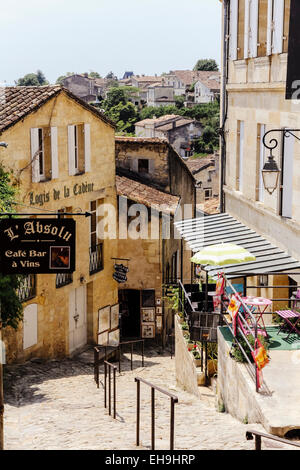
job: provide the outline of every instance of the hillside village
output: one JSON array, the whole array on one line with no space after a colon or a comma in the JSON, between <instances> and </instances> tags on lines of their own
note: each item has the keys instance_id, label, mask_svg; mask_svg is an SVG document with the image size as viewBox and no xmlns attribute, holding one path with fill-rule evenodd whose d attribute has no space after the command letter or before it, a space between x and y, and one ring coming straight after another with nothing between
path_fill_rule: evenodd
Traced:
<instances>
[{"instance_id":1,"label":"hillside village","mask_svg":"<svg viewBox=\"0 0 300 470\"><path fill-rule=\"evenodd\" d=\"M66 73L51 84L39 69L0 87L0 265L0 450L102 450L115 459L121 449L138 456L137 451L171 450L183 451L198 465L198 450L287 450L300 447L299 367L300 335L300 227L298 170L300 130L297 92L299 33L297 24L300 8L295 0L222 0L222 61L219 67L215 59L199 59L190 70L175 70L151 76L128 70L119 78L112 71L102 78L98 72Z\"/></svg>"}]
</instances>

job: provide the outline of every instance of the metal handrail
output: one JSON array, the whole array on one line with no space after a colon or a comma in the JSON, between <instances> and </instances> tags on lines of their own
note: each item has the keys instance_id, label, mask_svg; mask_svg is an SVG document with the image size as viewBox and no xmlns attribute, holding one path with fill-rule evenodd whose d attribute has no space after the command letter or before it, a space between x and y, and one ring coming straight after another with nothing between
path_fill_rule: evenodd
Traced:
<instances>
[{"instance_id":1,"label":"metal handrail","mask_svg":"<svg viewBox=\"0 0 300 470\"><path fill-rule=\"evenodd\" d=\"M133 369L133 348L134 344L141 343L142 343L142 367L144 367L144 339L139 339L141 340L132 340L130 341L120 342L118 346L119 356L119 373L121 373L121 347L124 345L131 345L131 372Z\"/></svg>"},{"instance_id":2,"label":"metal handrail","mask_svg":"<svg viewBox=\"0 0 300 470\"><path fill-rule=\"evenodd\" d=\"M105 355L104 357L106 361L107 359L107 350L108 348L117 349L117 346L105 345L101 346L95 346L94 349L94 379L98 389L99 387L100 382L99 377L99 366L100 364L99 355L101 351L100 347L101 348L104 348Z\"/></svg>"},{"instance_id":3,"label":"metal handrail","mask_svg":"<svg viewBox=\"0 0 300 470\"><path fill-rule=\"evenodd\" d=\"M272 440L300 448L300 444L295 442L292 442L286 439L271 435L259 432L258 431L248 430L246 433L246 439L249 440L253 440L253 436L255 436L255 450L261 450L261 441L262 437L266 439Z\"/></svg>"},{"instance_id":4,"label":"metal handrail","mask_svg":"<svg viewBox=\"0 0 300 470\"><path fill-rule=\"evenodd\" d=\"M182 290L186 299L188 300L190 307L193 312L195 312L195 311L194 307L193 307L190 299L180 279L179 282L180 287Z\"/></svg>"},{"instance_id":5,"label":"metal handrail","mask_svg":"<svg viewBox=\"0 0 300 470\"><path fill-rule=\"evenodd\" d=\"M175 404L178 403L178 397L175 395L139 377L135 377L135 381L137 384L137 410L136 433L136 445L139 446L140 444L140 384L141 382L151 387L151 450L155 450L155 390L156 390L169 397L171 401L170 420L170 450L174 450L174 436L175 414Z\"/></svg>"},{"instance_id":6,"label":"metal handrail","mask_svg":"<svg viewBox=\"0 0 300 470\"><path fill-rule=\"evenodd\" d=\"M116 374L117 366L116 366L105 360L104 363L104 407L107 408L107 376L108 378L108 384L109 406L109 415L111 416L111 383L111 368L113 371L113 410L114 408L113 414L113 418L116 419ZM107 370L108 368L108 372L107 374Z\"/></svg>"}]
</instances>

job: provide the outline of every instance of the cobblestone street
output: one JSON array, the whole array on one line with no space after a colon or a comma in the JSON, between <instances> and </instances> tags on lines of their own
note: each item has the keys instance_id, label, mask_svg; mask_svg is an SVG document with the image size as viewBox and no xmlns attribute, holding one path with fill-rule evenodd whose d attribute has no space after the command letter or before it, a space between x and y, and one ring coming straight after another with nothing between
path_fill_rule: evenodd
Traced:
<instances>
[{"instance_id":1,"label":"cobblestone street","mask_svg":"<svg viewBox=\"0 0 300 470\"><path fill-rule=\"evenodd\" d=\"M93 367L85 357L93 357L86 354L70 360L42 363L33 362L20 366L10 366L6 368L5 379L5 449L93 449L97 450L118 449L137 449L135 444L136 400L136 384L133 377L139 376L168 390L179 397L179 402L175 407L175 449L254 449L254 441L246 442L245 433L248 428L263 430L259 425L246 425L237 421L227 414L217 412L212 400L203 401L175 386L175 361L167 354L152 348L146 350L145 367L141 367L140 356L134 355L134 370L130 371L129 353L123 360L121 377L117 373L117 420L113 420L103 406L103 391L102 384L98 390L93 379ZM170 399L157 392L156 425L156 449L168 449L169 441ZM150 450L150 389L141 383L141 448ZM284 448L281 444L270 441L262 447ZM103 381L103 366L99 380Z\"/></svg>"}]
</instances>

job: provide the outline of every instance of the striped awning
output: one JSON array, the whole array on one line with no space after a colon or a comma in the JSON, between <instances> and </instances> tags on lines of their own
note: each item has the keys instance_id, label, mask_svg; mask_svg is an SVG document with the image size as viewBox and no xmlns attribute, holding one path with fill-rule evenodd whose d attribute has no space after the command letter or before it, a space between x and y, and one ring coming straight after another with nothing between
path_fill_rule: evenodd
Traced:
<instances>
[{"instance_id":1,"label":"striped awning","mask_svg":"<svg viewBox=\"0 0 300 470\"><path fill-rule=\"evenodd\" d=\"M300 269L300 262L293 258L286 252L271 243L251 229L227 213L223 213L215 215L181 221L175 223L177 230L193 252L197 252L207 246L219 243L233 243L241 246L256 256L256 260L251 262L242 263L223 266L222 268L214 266L206 266L205 269L209 272L210 276L215 276L221 269L230 278L245 276L251 276L251 274L258 274L284 272L291 272Z\"/></svg>"}]
</instances>

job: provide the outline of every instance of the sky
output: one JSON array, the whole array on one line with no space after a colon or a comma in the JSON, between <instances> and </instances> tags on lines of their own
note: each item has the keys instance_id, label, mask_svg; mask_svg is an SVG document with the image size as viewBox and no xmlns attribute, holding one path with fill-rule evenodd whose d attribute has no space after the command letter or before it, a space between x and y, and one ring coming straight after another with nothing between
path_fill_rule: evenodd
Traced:
<instances>
[{"instance_id":1,"label":"sky","mask_svg":"<svg viewBox=\"0 0 300 470\"><path fill-rule=\"evenodd\" d=\"M69 72L82 72L97 71L103 76L112 71L121 79L125 71L132 71L136 74L154 75L178 69L192 69L199 58L213 58L220 64L221 44L221 4L219 0L38 0L7 0L2 2L0 18L0 81L12 85L19 78L38 69L42 70L49 82L54 83L59 76Z\"/></svg>"}]
</instances>

